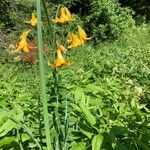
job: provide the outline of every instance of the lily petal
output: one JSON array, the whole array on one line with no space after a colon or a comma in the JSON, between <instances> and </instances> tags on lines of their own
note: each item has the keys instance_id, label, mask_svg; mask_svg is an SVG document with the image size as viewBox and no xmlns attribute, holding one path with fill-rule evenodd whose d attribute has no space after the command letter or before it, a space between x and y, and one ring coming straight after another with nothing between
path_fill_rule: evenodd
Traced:
<instances>
[{"instance_id":1,"label":"lily petal","mask_svg":"<svg viewBox=\"0 0 150 150\"><path fill-rule=\"evenodd\" d=\"M54 64L51 64L49 61L48 64L49 66L57 68L67 65L70 65L71 64L70 61L66 61L63 57L61 51L62 50L57 50L57 56L56 60Z\"/></svg>"},{"instance_id":2,"label":"lily petal","mask_svg":"<svg viewBox=\"0 0 150 150\"><path fill-rule=\"evenodd\" d=\"M84 29L80 28L82 27L78 25L78 29L79 37L83 40L90 40L92 38L88 38L86 32L85 33Z\"/></svg>"},{"instance_id":3,"label":"lily petal","mask_svg":"<svg viewBox=\"0 0 150 150\"><path fill-rule=\"evenodd\" d=\"M56 17L53 21L57 23L63 24L69 21L75 20L74 19L74 17L66 7L62 7L60 10L60 14L59 19L56 15Z\"/></svg>"},{"instance_id":4,"label":"lily petal","mask_svg":"<svg viewBox=\"0 0 150 150\"><path fill-rule=\"evenodd\" d=\"M67 48L74 48L80 46L84 44L84 41L81 40L78 35L75 34L71 32L69 33L68 34L68 43L70 43L69 47Z\"/></svg>"},{"instance_id":5,"label":"lily petal","mask_svg":"<svg viewBox=\"0 0 150 150\"><path fill-rule=\"evenodd\" d=\"M68 50L66 48L57 41L56 42L57 49L61 50L62 53L64 53Z\"/></svg>"},{"instance_id":6,"label":"lily petal","mask_svg":"<svg viewBox=\"0 0 150 150\"><path fill-rule=\"evenodd\" d=\"M33 14L32 12L32 16L30 20L28 21L24 21L27 23L33 25L31 26L35 26L37 23L37 19L34 12Z\"/></svg>"},{"instance_id":7,"label":"lily petal","mask_svg":"<svg viewBox=\"0 0 150 150\"><path fill-rule=\"evenodd\" d=\"M21 35L20 37L20 41L16 49L16 53L17 52L21 50L23 50L25 52L29 52L29 46L27 42L27 37L30 31L29 29L28 31L24 31Z\"/></svg>"}]
</instances>

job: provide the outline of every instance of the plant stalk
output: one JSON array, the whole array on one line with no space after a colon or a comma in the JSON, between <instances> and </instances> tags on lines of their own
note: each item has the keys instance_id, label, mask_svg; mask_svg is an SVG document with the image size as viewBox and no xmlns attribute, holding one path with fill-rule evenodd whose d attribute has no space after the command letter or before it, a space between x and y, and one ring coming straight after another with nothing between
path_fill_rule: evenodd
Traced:
<instances>
[{"instance_id":1,"label":"plant stalk","mask_svg":"<svg viewBox=\"0 0 150 150\"><path fill-rule=\"evenodd\" d=\"M44 120L45 128L46 138L47 150L51 150L52 149L51 145L50 128L49 124L48 109L47 97L46 90L45 72L44 67L44 57L43 48L42 37L42 33L41 16L41 0L37 0L37 18L38 22L37 22L38 38L38 43L39 59L40 74L41 82L41 95L43 107Z\"/></svg>"}]
</instances>

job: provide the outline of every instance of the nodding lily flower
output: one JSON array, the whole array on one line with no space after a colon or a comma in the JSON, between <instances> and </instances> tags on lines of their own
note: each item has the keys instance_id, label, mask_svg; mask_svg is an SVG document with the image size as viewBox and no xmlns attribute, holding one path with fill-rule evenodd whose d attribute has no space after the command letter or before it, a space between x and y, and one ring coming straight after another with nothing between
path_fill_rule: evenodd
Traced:
<instances>
[{"instance_id":1,"label":"nodding lily flower","mask_svg":"<svg viewBox=\"0 0 150 150\"><path fill-rule=\"evenodd\" d=\"M61 50L62 53L64 53L68 50L66 48L57 41L56 40L56 45L58 50Z\"/></svg>"},{"instance_id":2,"label":"nodding lily flower","mask_svg":"<svg viewBox=\"0 0 150 150\"><path fill-rule=\"evenodd\" d=\"M29 52L30 50L29 46L27 42L27 37L29 33L31 30L29 30L24 32L23 32L20 37L20 41L16 49L16 53L17 52L21 50L23 50L25 52Z\"/></svg>"},{"instance_id":3,"label":"nodding lily flower","mask_svg":"<svg viewBox=\"0 0 150 150\"><path fill-rule=\"evenodd\" d=\"M92 38L88 38L87 35L83 29L78 25L78 32L80 40L81 40L82 44L84 44L86 40L90 40Z\"/></svg>"},{"instance_id":4,"label":"nodding lily flower","mask_svg":"<svg viewBox=\"0 0 150 150\"><path fill-rule=\"evenodd\" d=\"M74 48L85 44L86 40L90 40L92 38L88 38L87 35L83 29L78 25L78 35L77 35L73 33L72 32L68 34L68 43L70 43L70 46L67 48Z\"/></svg>"},{"instance_id":5,"label":"nodding lily flower","mask_svg":"<svg viewBox=\"0 0 150 150\"><path fill-rule=\"evenodd\" d=\"M48 65L53 67L58 68L66 65L70 65L71 64L70 61L66 61L63 57L61 52L62 51L58 49L57 52L57 57L54 64L52 64L49 62L48 61Z\"/></svg>"},{"instance_id":6,"label":"nodding lily flower","mask_svg":"<svg viewBox=\"0 0 150 150\"><path fill-rule=\"evenodd\" d=\"M54 21L53 19L54 22L62 24L66 23L66 22L74 20L74 17L67 8L63 6L60 10L60 15L58 19L57 15Z\"/></svg>"},{"instance_id":7,"label":"nodding lily flower","mask_svg":"<svg viewBox=\"0 0 150 150\"><path fill-rule=\"evenodd\" d=\"M80 46L84 44L79 37L79 36L71 32L69 33L68 34L68 43L70 44L68 48L74 48Z\"/></svg>"},{"instance_id":8,"label":"nodding lily flower","mask_svg":"<svg viewBox=\"0 0 150 150\"><path fill-rule=\"evenodd\" d=\"M71 14L69 10L65 7L64 7L66 15L66 21L74 20L74 15Z\"/></svg>"},{"instance_id":9,"label":"nodding lily flower","mask_svg":"<svg viewBox=\"0 0 150 150\"><path fill-rule=\"evenodd\" d=\"M24 21L27 23L32 24L30 25L35 26L37 23L37 19L34 12L33 14L32 12L32 16L30 20L31 21Z\"/></svg>"}]
</instances>

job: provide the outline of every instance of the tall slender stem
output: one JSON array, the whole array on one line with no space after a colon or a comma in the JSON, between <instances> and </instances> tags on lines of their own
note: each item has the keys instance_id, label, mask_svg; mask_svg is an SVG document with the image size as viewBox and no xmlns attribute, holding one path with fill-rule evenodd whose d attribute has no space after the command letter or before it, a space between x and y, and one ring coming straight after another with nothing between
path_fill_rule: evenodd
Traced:
<instances>
[{"instance_id":1,"label":"tall slender stem","mask_svg":"<svg viewBox=\"0 0 150 150\"><path fill-rule=\"evenodd\" d=\"M64 149L62 150L66 150L67 149L67 145L68 131L68 102L66 97L65 106L65 124L64 122L65 130L64 143Z\"/></svg>"},{"instance_id":2,"label":"tall slender stem","mask_svg":"<svg viewBox=\"0 0 150 150\"><path fill-rule=\"evenodd\" d=\"M48 27L48 31L50 35L52 28L52 26L51 26L49 17L48 12L46 7L46 3L45 0L42 0L42 3L43 7L46 17ZM49 38L50 43L52 44L53 42L52 38L53 39L54 38L52 34L51 34L51 38Z\"/></svg>"},{"instance_id":3,"label":"tall slender stem","mask_svg":"<svg viewBox=\"0 0 150 150\"><path fill-rule=\"evenodd\" d=\"M59 129L60 125L59 108L59 98L58 83L58 71L55 67L54 73L53 71L55 81L54 84L54 89L55 87L54 91L55 89L56 102L55 113L56 119L55 117L56 124L55 128L57 133L56 138L56 144L55 142L56 147L54 147L58 150L60 149L60 144L58 143L60 143L59 139L60 135L60 127Z\"/></svg>"},{"instance_id":4,"label":"tall slender stem","mask_svg":"<svg viewBox=\"0 0 150 150\"><path fill-rule=\"evenodd\" d=\"M51 145L50 128L49 124L48 109L47 99L46 90L45 72L44 67L44 56L43 51L42 38L42 34L41 17L41 0L37 0L37 16L38 24L37 22L38 38L38 42L39 58L40 73L41 83L41 95L43 107L44 118L45 130L46 134L46 138L47 150L51 150L52 149Z\"/></svg>"}]
</instances>

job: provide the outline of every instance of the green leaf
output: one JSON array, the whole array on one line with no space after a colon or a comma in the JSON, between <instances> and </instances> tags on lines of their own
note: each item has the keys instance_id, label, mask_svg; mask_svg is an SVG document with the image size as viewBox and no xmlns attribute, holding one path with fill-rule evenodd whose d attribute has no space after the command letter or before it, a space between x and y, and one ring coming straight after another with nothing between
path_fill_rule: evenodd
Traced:
<instances>
[{"instance_id":1,"label":"green leaf","mask_svg":"<svg viewBox=\"0 0 150 150\"><path fill-rule=\"evenodd\" d=\"M81 103L79 103L79 106L85 116L85 119L93 126L95 123L96 125L96 119L86 107Z\"/></svg>"},{"instance_id":2,"label":"green leaf","mask_svg":"<svg viewBox=\"0 0 150 150\"><path fill-rule=\"evenodd\" d=\"M91 93L95 95L101 92L102 91L104 90L99 86L97 86L93 84L88 84L86 87L86 91L93 92Z\"/></svg>"},{"instance_id":3,"label":"green leaf","mask_svg":"<svg viewBox=\"0 0 150 150\"><path fill-rule=\"evenodd\" d=\"M103 136L101 134L97 134L99 135L95 135L93 138L92 143L92 150L100 150L103 140Z\"/></svg>"},{"instance_id":4,"label":"green leaf","mask_svg":"<svg viewBox=\"0 0 150 150\"><path fill-rule=\"evenodd\" d=\"M75 110L79 112L81 112L81 109L75 104L71 103L70 106Z\"/></svg>"},{"instance_id":5,"label":"green leaf","mask_svg":"<svg viewBox=\"0 0 150 150\"><path fill-rule=\"evenodd\" d=\"M77 89L76 87L75 94L75 99L76 99L79 106L79 107L83 113L85 117L86 120L93 126L95 123L96 125L96 119L91 113L85 105L85 96L84 92L82 88L78 87Z\"/></svg>"},{"instance_id":6,"label":"green leaf","mask_svg":"<svg viewBox=\"0 0 150 150\"><path fill-rule=\"evenodd\" d=\"M91 139L92 135L93 134L89 132L80 128L80 131L90 139Z\"/></svg>"},{"instance_id":7,"label":"green leaf","mask_svg":"<svg viewBox=\"0 0 150 150\"><path fill-rule=\"evenodd\" d=\"M147 144L140 141L136 141L137 144L144 150L149 150L150 148L150 146Z\"/></svg>"},{"instance_id":8,"label":"green leaf","mask_svg":"<svg viewBox=\"0 0 150 150\"><path fill-rule=\"evenodd\" d=\"M69 150L86 150L86 146L85 148L86 144L85 142L80 142L78 143L73 145L71 149Z\"/></svg>"},{"instance_id":9,"label":"green leaf","mask_svg":"<svg viewBox=\"0 0 150 150\"><path fill-rule=\"evenodd\" d=\"M30 136L28 134L24 133L22 134L21 135L22 142L24 142L30 139Z\"/></svg>"},{"instance_id":10,"label":"green leaf","mask_svg":"<svg viewBox=\"0 0 150 150\"><path fill-rule=\"evenodd\" d=\"M17 124L11 120L9 118L0 128L0 137L4 136L10 131L14 128L17 128Z\"/></svg>"},{"instance_id":11,"label":"green leaf","mask_svg":"<svg viewBox=\"0 0 150 150\"><path fill-rule=\"evenodd\" d=\"M75 91L75 99L77 103L81 100L84 104L85 102L85 98L83 89L79 87L77 87Z\"/></svg>"},{"instance_id":12,"label":"green leaf","mask_svg":"<svg viewBox=\"0 0 150 150\"><path fill-rule=\"evenodd\" d=\"M6 137L0 140L0 148L6 145L8 145L14 142L15 142L15 137Z\"/></svg>"}]
</instances>

